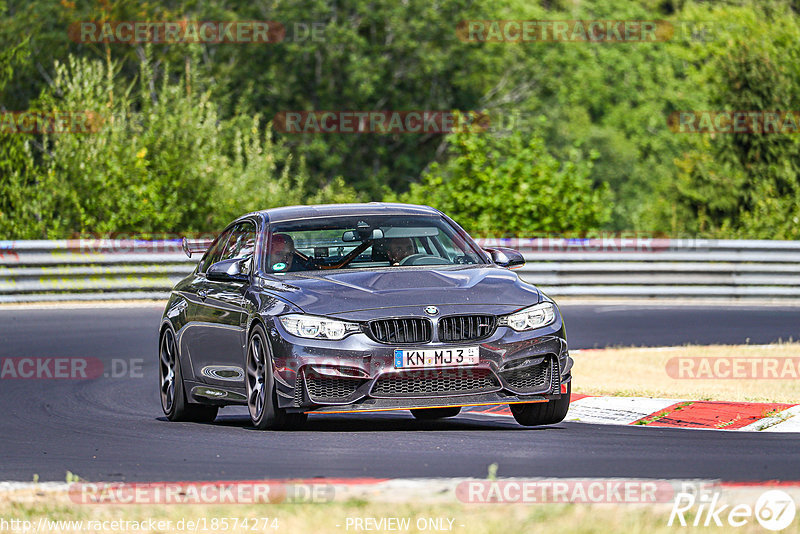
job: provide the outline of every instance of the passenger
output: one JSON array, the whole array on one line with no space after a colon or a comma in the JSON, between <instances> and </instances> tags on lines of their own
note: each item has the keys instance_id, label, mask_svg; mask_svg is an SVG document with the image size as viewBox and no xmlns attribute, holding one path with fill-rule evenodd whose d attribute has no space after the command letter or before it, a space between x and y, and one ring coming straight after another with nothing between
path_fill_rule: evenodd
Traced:
<instances>
[{"instance_id":1,"label":"passenger","mask_svg":"<svg viewBox=\"0 0 800 534\"><path fill-rule=\"evenodd\" d=\"M291 272L294 265L295 253L295 248L293 240L288 234L277 233L272 235L272 241L271 245L269 267L274 272Z\"/></svg>"}]
</instances>

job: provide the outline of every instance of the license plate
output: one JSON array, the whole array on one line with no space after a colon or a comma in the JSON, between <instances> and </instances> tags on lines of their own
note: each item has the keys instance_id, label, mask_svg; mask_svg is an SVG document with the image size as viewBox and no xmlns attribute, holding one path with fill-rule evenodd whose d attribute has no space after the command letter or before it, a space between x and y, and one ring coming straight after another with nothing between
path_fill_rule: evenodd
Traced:
<instances>
[{"instance_id":1,"label":"license plate","mask_svg":"<svg viewBox=\"0 0 800 534\"><path fill-rule=\"evenodd\" d=\"M414 368L474 365L479 363L479 347L463 347L459 348L433 349L396 349L394 353L394 368Z\"/></svg>"}]
</instances>

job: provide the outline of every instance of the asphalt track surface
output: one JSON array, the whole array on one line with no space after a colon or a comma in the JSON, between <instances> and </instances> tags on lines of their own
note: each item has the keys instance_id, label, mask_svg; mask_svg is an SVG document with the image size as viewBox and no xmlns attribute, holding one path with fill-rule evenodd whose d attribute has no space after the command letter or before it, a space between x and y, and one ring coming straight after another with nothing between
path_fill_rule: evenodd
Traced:
<instances>
[{"instance_id":1,"label":"asphalt track surface","mask_svg":"<svg viewBox=\"0 0 800 534\"><path fill-rule=\"evenodd\" d=\"M0 480L30 481L35 473L43 480L63 481L67 470L94 481L218 480L311 477L486 477L488 464L497 463L499 477L611 477L696 478L741 481L800 480L800 457L797 453L798 434L728 432L565 423L536 429L521 428L511 419L468 414L437 422L417 422L406 411L386 414L312 416L305 430L297 432L261 432L251 429L244 408L224 408L214 424L168 423L162 416L157 390L156 329L162 309L155 307L124 309L0 309L0 357L65 357L88 356L102 359L108 371L112 360L128 362L142 361L141 376L111 377L88 380L0 380ZM800 338L800 307L724 307L606 306L562 306L572 349L619 345L671 345L687 343L767 343L781 339Z\"/></svg>"}]
</instances>

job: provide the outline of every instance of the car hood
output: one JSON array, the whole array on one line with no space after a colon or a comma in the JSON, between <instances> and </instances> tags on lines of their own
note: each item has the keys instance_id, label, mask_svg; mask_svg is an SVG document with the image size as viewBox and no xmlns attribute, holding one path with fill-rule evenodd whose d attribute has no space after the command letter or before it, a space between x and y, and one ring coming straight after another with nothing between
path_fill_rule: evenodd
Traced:
<instances>
[{"instance_id":1,"label":"car hood","mask_svg":"<svg viewBox=\"0 0 800 534\"><path fill-rule=\"evenodd\" d=\"M513 310L538 303L541 298L540 292L533 286L520 280L516 274L506 269L492 266L448 266L444 267L367 269L289 273L279 277L283 289L275 293L309 314L338 316L350 312L375 309L421 307L432 305L441 306L477 305ZM268 284L266 289L273 292L276 287Z\"/></svg>"}]
</instances>

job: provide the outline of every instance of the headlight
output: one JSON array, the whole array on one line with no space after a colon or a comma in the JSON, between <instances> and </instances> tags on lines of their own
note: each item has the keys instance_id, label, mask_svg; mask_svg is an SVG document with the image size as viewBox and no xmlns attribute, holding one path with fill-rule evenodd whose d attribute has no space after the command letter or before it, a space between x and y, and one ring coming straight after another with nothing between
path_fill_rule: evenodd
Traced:
<instances>
[{"instance_id":1,"label":"headlight","mask_svg":"<svg viewBox=\"0 0 800 534\"><path fill-rule=\"evenodd\" d=\"M510 315L500 318L498 324L502 326L507 326L516 331L521 331L530 330L546 326L554 322L556 317L555 306L549 302L543 302Z\"/></svg>"},{"instance_id":2,"label":"headlight","mask_svg":"<svg viewBox=\"0 0 800 534\"><path fill-rule=\"evenodd\" d=\"M279 317L281 323L286 330L294 336L312 339L320 339L339 340L345 337L349 334L360 330L360 326L356 323L350 323L322 317L298 314L291 314Z\"/></svg>"}]
</instances>

